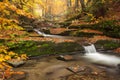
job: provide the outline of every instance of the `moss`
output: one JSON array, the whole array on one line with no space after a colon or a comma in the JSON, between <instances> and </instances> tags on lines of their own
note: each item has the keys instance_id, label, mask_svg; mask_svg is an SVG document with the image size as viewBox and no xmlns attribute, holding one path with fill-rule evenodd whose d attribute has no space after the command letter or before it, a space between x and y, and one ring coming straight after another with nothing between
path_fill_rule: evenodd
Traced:
<instances>
[{"instance_id":1,"label":"moss","mask_svg":"<svg viewBox=\"0 0 120 80\"><path fill-rule=\"evenodd\" d=\"M93 36L98 34L94 33L90 33L82 32L77 31L79 32L75 32L77 33L73 36L82 37L93 37Z\"/></svg>"},{"instance_id":2,"label":"moss","mask_svg":"<svg viewBox=\"0 0 120 80\"><path fill-rule=\"evenodd\" d=\"M50 30L49 29L45 29L41 31L45 32L43 33L50 34Z\"/></svg>"},{"instance_id":3,"label":"moss","mask_svg":"<svg viewBox=\"0 0 120 80\"><path fill-rule=\"evenodd\" d=\"M98 23L94 24L87 24L73 25L69 26L69 29L79 29L77 30L83 29L87 29L85 28L90 29L97 30L103 32L103 34L107 36L116 38L120 38L120 25L117 23L120 21L112 20L105 20L107 21L102 21ZM91 33L90 32L90 34L91 34ZM85 33L85 35L86 35L86 34Z\"/></svg>"},{"instance_id":4,"label":"moss","mask_svg":"<svg viewBox=\"0 0 120 80\"><path fill-rule=\"evenodd\" d=\"M69 29L81 29L90 28L91 29L93 25L91 24L80 24L78 25L73 25L69 26Z\"/></svg>"},{"instance_id":5,"label":"moss","mask_svg":"<svg viewBox=\"0 0 120 80\"><path fill-rule=\"evenodd\" d=\"M97 45L97 48L101 48L110 50L113 49L120 47L120 42L109 40L100 40L96 42L95 45Z\"/></svg>"},{"instance_id":6,"label":"moss","mask_svg":"<svg viewBox=\"0 0 120 80\"><path fill-rule=\"evenodd\" d=\"M61 25L62 28L66 28L66 26L68 26L73 22L69 21L65 21L67 22L62 22L58 24Z\"/></svg>"},{"instance_id":7,"label":"moss","mask_svg":"<svg viewBox=\"0 0 120 80\"><path fill-rule=\"evenodd\" d=\"M23 53L25 53L30 56L42 55L49 54L57 54L61 53L72 52L80 50L83 50L82 46L81 46L78 44L74 42L70 42L58 43L58 44L51 42L42 42L28 41L21 41L23 42L14 43L10 43L6 45L11 48L9 49L20 54Z\"/></svg>"},{"instance_id":8,"label":"moss","mask_svg":"<svg viewBox=\"0 0 120 80\"><path fill-rule=\"evenodd\" d=\"M111 20L107 20L109 21L103 21L93 25L93 27L94 29L102 31L104 35L116 38L120 38L120 24L119 26L117 22L119 21Z\"/></svg>"},{"instance_id":9,"label":"moss","mask_svg":"<svg viewBox=\"0 0 120 80\"><path fill-rule=\"evenodd\" d=\"M70 36L70 34L75 30L70 30L72 31L65 31L59 34L59 35L66 36Z\"/></svg>"},{"instance_id":10,"label":"moss","mask_svg":"<svg viewBox=\"0 0 120 80\"><path fill-rule=\"evenodd\" d=\"M4 44L5 40L4 39L0 39L0 46L2 46Z\"/></svg>"}]
</instances>

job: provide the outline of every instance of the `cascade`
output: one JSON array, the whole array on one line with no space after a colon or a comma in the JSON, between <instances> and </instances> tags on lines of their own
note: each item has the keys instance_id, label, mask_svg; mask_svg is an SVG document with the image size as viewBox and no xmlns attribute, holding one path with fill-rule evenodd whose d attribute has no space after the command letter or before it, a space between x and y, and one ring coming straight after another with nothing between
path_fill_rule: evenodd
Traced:
<instances>
[{"instance_id":1,"label":"cascade","mask_svg":"<svg viewBox=\"0 0 120 80\"><path fill-rule=\"evenodd\" d=\"M32 29L40 35L46 36L46 34L42 32L37 29Z\"/></svg>"},{"instance_id":2,"label":"cascade","mask_svg":"<svg viewBox=\"0 0 120 80\"><path fill-rule=\"evenodd\" d=\"M38 33L38 34L43 36L46 37L51 37L60 38L64 38L62 36L54 35L46 34L42 32L37 29L33 29L34 31Z\"/></svg>"},{"instance_id":3,"label":"cascade","mask_svg":"<svg viewBox=\"0 0 120 80\"><path fill-rule=\"evenodd\" d=\"M88 46L83 46L85 50L86 53L85 54L83 57L87 59L89 59L87 60L93 63L104 65L111 66L118 66L116 65L120 64L120 58L116 56L112 55L105 54L97 52L95 46L92 44Z\"/></svg>"},{"instance_id":4,"label":"cascade","mask_svg":"<svg viewBox=\"0 0 120 80\"><path fill-rule=\"evenodd\" d=\"M87 54L88 53L97 53L96 50L95 46L92 44L88 46L83 46Z\"/></svg>"}]
</instances>

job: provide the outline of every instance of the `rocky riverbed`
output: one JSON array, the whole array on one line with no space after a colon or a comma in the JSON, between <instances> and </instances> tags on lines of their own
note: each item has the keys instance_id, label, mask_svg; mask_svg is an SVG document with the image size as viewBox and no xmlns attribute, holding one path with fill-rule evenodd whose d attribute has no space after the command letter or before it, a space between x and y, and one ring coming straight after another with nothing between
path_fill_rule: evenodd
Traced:
<instances>
[{"instance_id":1,"label":"rocky riverbed","mask_svg":"<svg viewBox=\"0 0 120 80\"><path fill-rule=\"evenodd\" d=\"M35 57L30 59L23 65L19 67L13 69L19 71L24 71L26 74L24 79L21 80L120 80L120 75L119 77L120 73L118 72L120 72L118 68L116 67L112 67L100 65L95 64L91 63L84 59L80 53L74 53L71 55L67 55L68 58L71 58L69 59L59 59L60 55L56 55L41 57ZM70 67L77 68L78 65L80 67L75 71L71 69L70 68ZM64 56L66 56L65 54Z\"/></svg>"}]
</instances>

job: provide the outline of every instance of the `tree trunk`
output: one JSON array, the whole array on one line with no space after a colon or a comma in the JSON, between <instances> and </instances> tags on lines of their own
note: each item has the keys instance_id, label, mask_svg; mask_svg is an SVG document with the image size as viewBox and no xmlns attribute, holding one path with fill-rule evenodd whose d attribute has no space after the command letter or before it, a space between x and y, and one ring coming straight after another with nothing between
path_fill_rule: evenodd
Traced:
<instances>
[{"instance_id":1,"label":"tree trunk","mask_svg":"<svg viewBox=\"0 0 120 80\"><path fill-rule=\"evenodd\" d=\"M75 0L75 8L78 8L79 6L79 1L77 0Z\"/></svg>"},{"instance_id":2,"label":"tree trunk","mask_svg":"<svg viewBox=\"0 0 120 80\"><path fill-rule=\"evenodd\" d=\"M67 6L70 7L71 7L71 0L67 0Z\"/></svg>"},{"instance_id":3,"label":"tree trunk","mask_svg":"<svg viewBox=\"0 0 120 80\"><path fill-rule=\"evenodd\" d=\"M84 0L80 0L81 7L83 12L85 11L85 1Z\"/></svg>"}]
</instances>

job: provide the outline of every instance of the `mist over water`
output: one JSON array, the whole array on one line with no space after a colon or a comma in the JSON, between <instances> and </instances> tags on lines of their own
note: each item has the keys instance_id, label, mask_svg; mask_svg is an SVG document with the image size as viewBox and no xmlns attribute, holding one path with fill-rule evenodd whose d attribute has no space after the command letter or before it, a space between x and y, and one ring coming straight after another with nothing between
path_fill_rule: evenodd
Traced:
<instances>
[{"instance_id":1,"label":"mist over water","mask_svg":"<svg viewBox=\"0 0 120 80\"><path fill-rule=\"evenodd\" d=\"M93 63L104 65L109 66L118 66L116 65L120 64L120 57L115 56L113 55L109 55L97 52L94 45L92 44L93 45L85 46L84 47L84 48L86 52L84 56L83 57L89 61Z\"/></svg>"}]
</instances>

